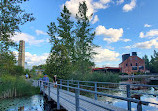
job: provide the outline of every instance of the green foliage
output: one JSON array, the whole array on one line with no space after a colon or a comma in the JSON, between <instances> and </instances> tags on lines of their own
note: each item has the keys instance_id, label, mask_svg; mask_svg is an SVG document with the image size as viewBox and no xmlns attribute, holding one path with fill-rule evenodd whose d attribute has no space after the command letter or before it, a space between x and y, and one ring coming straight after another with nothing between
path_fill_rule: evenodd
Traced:
<instances>
[{"instance_id":1,"label":"green foliage","mask_svg":"<svg viewBox=\"0 0 158 111\"><path fill-rule=\"evenodd\" d=\"M93 43L93 40L95 36L95 32L92 31L92 28L90 28L89 18L91 18L91 16L89 17L88 18L87 13L88 9L86 4L85 1L83 3L79 3L79 10L77 16L76 14L76 18L77 22L75 31L76 41L75 51L76 51L75 63L77 71L78 72L82 73L82 75L84 75L88 73L89 73L89 70L90 72L92 66L94 66L94 63L90 60L92 59L94 54L96 53L94 51L93 53L93 48L96 47Z\"/></svg>"},{"instance_id":2,"label":"green foliage","mask_svg":"<svg viewBox=\"0 0 158 111\"><path fill-rule=\"evenodd\" d=\"M30 74L30 70L29 69L25 69L24 72L24 74Z\"/></svg>"},{"instance_id":3,"label":"green foliage","mask_svg":"<svg viewBox=\"0 0 158 111\"><path fill-rule=\"evenodd\" d=\"M2 51L0 54L0 75L5 74L9 74L14 68L14 66L16 62L15 57L12 52L6 52Z\"/></svg>"},{"instance_id":4,"label":"green foliage","mask_svg":"<svg viewBox=\"0 0 158 111\"><path fill-rule=\"evenodd\" d=\"M91 81L106 82L119 82L120 80L119 74L115 73L108 72L106 73L102 73L95 72L91 73L88 73L84 75L83 75L80 73L75 74L71 74L69 77L69 79L77 80L86 81Z\"/></svg>"},{"instance_id":5,"label":"green foliage","mask_svg":"<svg viewBox=\"0 0 158 111\"><path fill-rule=\"evenodd\" d=\"M154 53L152 57L151 55L151 60L149 61L148 57L146 54L143 58L145 62L145 66L146 70L150 70L151 73L158 73L158 51L157 53L154 49Z\"/></svg>"},{"instance_id":6,"label":"green foliage","mask_svg":"<svg viewBox=\"0 0 158 111\"><path fill-rule=\"evenodd\" d=\"M154 54L155 55L151 56L150 67L150 71L153 73L158 73L158 51L157 53L154 49Z\"/></svg>"},{"instance_id":7,"label":"green foliage","mask_svg":"<svg viewBox=\"0 0 158 111\"><path fill-rule=\"evenodd\" d=\"M12 41L11 37L15 35L17 31L18 33L20 30L19 26L24 24L29 21L31 22L34 18L31 13L26 13L25 10L22 9L21 6L22 3L27 1L29 0L1 0L0 3L0 39L0 76L4 74L18 75L22 75L24 74L24 70L23 68L19 66L15 66L16 62L15 56L13 54L9 49L13 47L16 48L17 48L17 46L14 41Z\"/></svg>"},{"instance_id":8,"label":"green foliage","mask_svg":"<svg viewBox=\"0 0 158 111\"><path fill-rule=\"evenodd\" d=\"M149 60L147 55L146 54L143 58L143 59L145 62L145 66L146 70L150 70Z\"/></svg>"},{"instance_id":9,"label":"green foliage","mask_svg":"<svg viewBox=\"0 0 158 111\"><path fill-rule=\"evenodd\" d=\"M12 47L16 46L14 42L11 40L11 36L15 35L15 31L16 32L20 31L19 26L25 24L26 22L34 20L34 18L33 18L31 13L25 13L25 10L21 9L20 4L21 4L26 1L28 0L1 0L0 3L0 10L1 14L0 19L1 24L0 27L1 31L0 32L0 45L2 50L8 51L8 50L10 46Z\"/></svg>"},{"instance_id":10,"label":"green foliage","mask_svg":"<svg viewBox=\"0 0 158 111\"><path fill-rule=\"evenodd\" d=\"M20 76L25 74L25 71L23 67L22 66L18 66L14 65L12 70L10 70L10 74L16 76Z\"/></svg>"},{"instance_id":11,"label":"green foliage","mask_svg":"<svg viewBox=\"0 0 158 111\"><path fill-rule=\"evenodd\" d=\"M29 81L25 81L22 77L16 76L6 75L4 75L0 77L1 78L0 83L1 81L0 90L0 98L12 97L25 96L33 95L34 94L39 93L39 89L32 86L32 85Z\"/></svg>"},{"instance_id":12,"label":"green foliage","mask_svg":"<svg viewBox=\"0 0 158 111\"><path fill-rule=\"evenodd\" d=\"M16 66L15 64L16 62L14 54L11 52L4 52L0 54L0 68L1 72L0 70L0 76L6 74L17 75L22 76L20 75L24 75L24 68L20 66Z\"/></svg>"},{"instance_id":13,"label":"green foliage","mask_svg":"<svg viewBox=\"0 0 158 111\"><path fill-rule=\"evenodd\" d=\"M125 73L120 72L119 75L127 75L129 74Z\"/></svg>"},{"instance_id":14,"label":"green foliage","mask_svg":"<svg viewBox=\"0 0 158 111\"><path fill-rule=\"evenodd\" d=\"M53 23L51 22L49 27L48 25L48 33L50 37L51 37L50 42L53 46L52 47L51 52L46 62L47 64L46 68L46 72L48 75L49 73L52 78L54 74L55 75L58 75L58 78L65 78L65 80L67 76L72 70L72 66L71 61L73 61L73 56L74 48L73 50L74 44L74 37L72 35L73 22L70 19L71 14L68 9L67 9L65 5L64 8L61 13L61 17L59 17L57 18L58 22L59 25L57 27L56 25L53 21Z\"/></svg>"},{"instance_id":15,"label":"green foliage","mask_svg":"<svg viewBox=\"0 0 158 111\"><path fill-rule=\"evenodd\" d=\"M71 14L65 5L64 8L61 13L60 17L57 18L58 22L58 26L53 22L52 21L48 27L48 33L50 37L51 37L50 42L52 46L51 52L46 62L46 73L50 75L52 78L55 74L59 78L64 79L68 79L69 74L80 73L83 75L90 72L91 68L94 64L91 60L92 60L94 54L93 49L95 46L93 43L93 41L95 34L90 27L89 18L91 18L87 16L87 10L88 10L85 2L81 3L80 4L78 13L76 17L76 22L73 22L70 17L71 17Z\"/></svg>"}]
</instances>

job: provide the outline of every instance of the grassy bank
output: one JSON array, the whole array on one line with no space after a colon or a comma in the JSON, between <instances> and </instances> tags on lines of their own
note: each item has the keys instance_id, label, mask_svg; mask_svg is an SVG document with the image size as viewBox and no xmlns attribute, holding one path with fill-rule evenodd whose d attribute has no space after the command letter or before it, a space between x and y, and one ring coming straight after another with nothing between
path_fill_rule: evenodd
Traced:
<instances>
[{"instance_id":1,"label":"grassy bank","mask_svg":"<svg viewBox=\"0 0 158 111\"><path fill-rule=\"evenodd\" d=\"M8 98L13 97L28 96L29 96L39 93L39 89L32 86L32 84L30 82L26 81L25 80L23 77L15 76L8 75L4 75L0 77L0 99Z\"/></svg>"}]
</instances>

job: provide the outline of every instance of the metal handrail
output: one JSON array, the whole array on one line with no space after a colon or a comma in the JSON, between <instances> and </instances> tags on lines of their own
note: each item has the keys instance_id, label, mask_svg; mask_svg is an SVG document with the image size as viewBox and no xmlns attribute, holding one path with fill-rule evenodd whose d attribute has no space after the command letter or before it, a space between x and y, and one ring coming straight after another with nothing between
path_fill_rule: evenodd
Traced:
<instances>
[{"instance_id":1,"label":"metal handrail","mask_svg":"<svg viewBox=\"0 0 158 111\"><path fill-rule=\"evenodd\" d=\"M125 85L138 86L151 87L158 87L158 85L152 85L138 84L131 84L119 83L105 82L89 81L85 81L73 80L66 80L60 79L58 80L67 81L77 82L84 83L93 83L106 84L120 85Z\"/></svg>"},{"instance_id":2,"label":"metal handrail","mask_svg":"<svg viewBox=\"0 0 158 111\"><path fill-rule=\"evenodd\" d=\"M62 80L65 81L70 81L74 82L72 81L81 83L85 82L88 83L92 83L103 84L110 85L108 84L117 85L125 85L136 86L149 87L158 87L158 85L152 85L138 84L129 84L119 83L105 82L101 82L89 81L85 81L71 80ZM120 91L124 91L124 92L127 90L115 89L102 87L98 87L96 88L102 89L106 89ZM136 92L139 94L151 95L155 95L153 96L157 95L156 96L158 95L154 94L142 93ZM80 83L80 86L90 87L94 87L95 86L81 85ZM131 91L129 92L135 93L135 91ZM63 79L58 79L61 80ZM78 84L73 84L76 85ZM69 82L69 84L70 84L70 83ZM71 82L71 84L72 84L72 83Z\"/></svg>"},{"instance_id":3,"label":"metal handrail","mask_svg":"<svg viewBox=\"0 0 158 111\"><path fill-rule=\"evenodd\" d=\"M117 99L119 99L132 102L136 103L140 103L141 102L143 104L147 105L152 102L148 102L135 99L130 98L126 98L117 96L110 95L105 93L93 91L92 90L88 90L80 88L68 86L59 84L57 84L57 85L65 87L67 87L78 90L87 92L99 95L110 97ZM154 104L155 104L155 103L154 102Z\"/></svg>"}]
</instances>

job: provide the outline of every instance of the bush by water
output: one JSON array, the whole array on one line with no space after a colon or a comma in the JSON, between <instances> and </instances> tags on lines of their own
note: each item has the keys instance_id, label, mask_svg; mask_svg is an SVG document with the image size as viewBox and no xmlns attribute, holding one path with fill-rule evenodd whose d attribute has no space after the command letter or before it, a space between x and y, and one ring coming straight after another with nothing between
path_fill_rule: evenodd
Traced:
<instances>
[{"instance_id":1,"label":"bush by water","mask_svg":"<svg viewBox=\"0 0 158 111\"><path fill-rule=\"evenodd\" d=\"M31 82L27 81L22 77L20 76L4 75L0 77L0 84L1 82L0 89L0 99L12 97L27 96L33 95L39 93L39 89L32 86Z\"/></svg>"}]
</instances>

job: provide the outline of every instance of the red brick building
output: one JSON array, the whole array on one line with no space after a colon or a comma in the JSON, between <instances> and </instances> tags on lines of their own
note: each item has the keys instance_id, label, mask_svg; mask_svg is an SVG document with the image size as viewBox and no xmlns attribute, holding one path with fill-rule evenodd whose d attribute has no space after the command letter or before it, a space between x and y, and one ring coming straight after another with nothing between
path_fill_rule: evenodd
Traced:
<instances>
[{"instance_id":1,"label":"red brick building","mask_svg":"<svg viewBox=\"0 0 158 111\"><path fill-rule=\"evenodd\" d=\"M121 69L122 73L132 74L136 72L143 72L144 74L145 70L145 61L142 59L138 57L136 52L132 52L132 56L129 55L131 54L126 54L122 55L122 63L119 64L119 66Z\"/></svg>"}]
</instances>

